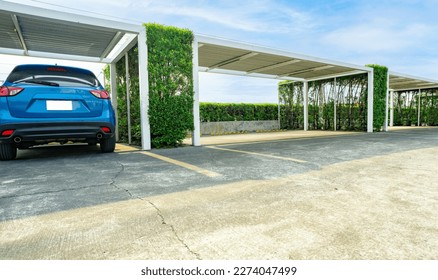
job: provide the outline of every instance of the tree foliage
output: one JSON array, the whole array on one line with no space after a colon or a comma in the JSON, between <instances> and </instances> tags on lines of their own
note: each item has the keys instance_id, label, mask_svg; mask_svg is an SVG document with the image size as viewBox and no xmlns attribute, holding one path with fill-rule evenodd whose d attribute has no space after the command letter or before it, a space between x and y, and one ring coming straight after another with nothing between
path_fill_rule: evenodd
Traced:
<instances>
[{"instance_id":1,"label":"tree foliage","mask_svg":"<svg viewBox=\"0 0 438 280\"><path fill-rule=\"evenodd\" d=\"M331 79L309 82L308 97L308 129L312 130L316 130L320 129L325 130L366 130L366 110L365 110L367 86L367 75L353 75L336 79ZM279 83L279 91L281 114L280 120L281 128L286 129L302 129L304 125L304 106L303 83L299 82L284 81Z\"/></svg>"}]
</instances>

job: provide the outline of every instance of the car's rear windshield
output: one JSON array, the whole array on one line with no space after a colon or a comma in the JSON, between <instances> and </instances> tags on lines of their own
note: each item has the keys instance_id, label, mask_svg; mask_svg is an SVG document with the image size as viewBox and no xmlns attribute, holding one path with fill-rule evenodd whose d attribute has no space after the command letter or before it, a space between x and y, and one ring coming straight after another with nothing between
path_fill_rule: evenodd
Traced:
<instances>
[{"instance_id":1,"label":"car's rear windshield","mask_svg":"<svg viewBox=\"0 0 438 280\"><path fill-rule=\"evenodd\" d=\"M6 81L13 83L29 83L64 86L82 86L99 87L100 85L99 81L91 71L79 68L47 65L19 65L11 72Z\"/></svg>"}]
</instances>

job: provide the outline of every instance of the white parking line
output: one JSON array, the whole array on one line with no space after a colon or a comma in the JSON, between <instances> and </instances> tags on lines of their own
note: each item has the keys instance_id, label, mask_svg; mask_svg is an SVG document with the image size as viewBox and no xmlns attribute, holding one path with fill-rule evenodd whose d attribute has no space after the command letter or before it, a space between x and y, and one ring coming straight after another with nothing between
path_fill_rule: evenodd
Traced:
<instances>
[{"instance_id":1,"label":"white parking line","mask_svg":"<svg viewBox=\"0 0 438 280\"><path fill-rule=\"evenodd\" d=\"M140 153L160 160L174 164L179 166L196 172L209 177L216 177L221 176L221 174L211 171L202 168L191 164L180 161L167 157L153 153L145 151L142 151L138 153Z\"/></svg>"},{"instance_id":2,"label":"white parking line","mask_svg":"<svg viewBox=\"0 0 438 280\"><path fill-rule=\"evenodd\" d=\"M270 158L278 159L282 160L291 161L299 163L306 163L308 162L303 160L287 157L277 156L266 154L259 153L253 152L243 151L241 150L229 149L221 147L213 146L206 146L207 148L220 150L233 152L246 154L260 156Z\"/></svg>"}]
</instances>

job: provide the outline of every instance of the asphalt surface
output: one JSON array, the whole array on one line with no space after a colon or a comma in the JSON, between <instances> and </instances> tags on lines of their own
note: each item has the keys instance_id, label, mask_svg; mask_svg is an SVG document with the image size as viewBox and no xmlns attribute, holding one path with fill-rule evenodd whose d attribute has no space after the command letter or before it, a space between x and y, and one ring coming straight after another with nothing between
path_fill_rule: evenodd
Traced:
<instances>
[{"instance_id":1,"label":"asphalt surface","mask_svg":"<svg viewBox=\"0 0 438 280\"><path fill-rule=\"evenodd\" d=\"M117 152L103 155L97 147L73 145L42 147L19 151L16 161L0 162L0 253L0 259L197 259L264 259L268 258L329 259L438 259L437 181L438 127L397 130L385 133L320 134L302 138L273 137L266 141L218 144L208 146L155 150L145 153L129 147L118 146ZM401 235L409 239L399 241L410 246L400 251L390 246L389 250L358 252L357 244L368 239L371 243L394 234L390 229L376 239L360 235L362 222L339 229L336 242L314 232L329 231L343 223L349 224L350 207L359 208L372 204L373 199L382 195L380 191L392 186L392 182L413 183L400 191L406 196L413 186L428 186L406 207L423 208L416 226L422 228L421 220L430 221L427 234L420 237L429 241L421 246L407 237L416 234L409 225ZM384 221L379 215L393 211L392 197L382 196L382 208L359 212L356 218L374 224ZM138 222L129 236L136 232L140 236L131 240L128 247L120 245L120 224L113 221L120 219ZM291 245L288 252L278 248L288 247L293 236L316 245L320 249ZM336 205L326 199L343 189L351 196L342 198ZM100 229L91 239L71 237L89 232L91 227ZM67 239L45 238L57 227ZM407 209L397 208L397 222L407 214L406 221L410 219ZM108 248L100 250L103 244L95 245L96 234L104 239ZM323 249L326 242L339 245L333 250ZM272 228L261 229L263 236L250 229L264 226ZM313 225L303 225L291 233L291 227L307 222ZM249 239L242 248L242 239L253 234L255 239ZM293 216L292 209L301 209L299 215ZM320 225L320 229L316 231L306 228ZM333 219L338 223L321 226L324 221L333 223ZM342 203L342 212L335 212ZM326 208L317 209L326 202ZM84 229L87 220L90 228ZM219 216L224 219L214 223ZM361 229L365 234L371 229ZM44 251L51 246L56 249ZM118 219L110 215L121 215ZM350 199L353 204L345 204Z\"/></svg>"}]
</instances>

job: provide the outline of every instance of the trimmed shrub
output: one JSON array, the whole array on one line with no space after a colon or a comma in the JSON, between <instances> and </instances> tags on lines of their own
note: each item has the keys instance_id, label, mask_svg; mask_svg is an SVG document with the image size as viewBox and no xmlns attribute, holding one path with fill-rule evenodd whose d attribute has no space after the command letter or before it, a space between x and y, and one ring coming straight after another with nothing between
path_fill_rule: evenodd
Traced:
<instances>
[{"instance_id":1,"label":"trimmed shrub","mask_svg":"<svg viewBox=\"0 0 438 280\"><path fill-rule=\"evenodd\" d=\"M149 118L151 129L151 138L153 147L174 146L180 144L187 134L187 132L194 129L193 120L193 88L192 45L194 34L189 30L155 24L146 24L148 53L149 89Z\"/></svg>"},{"instance_id":2,"label":"trimmed shrub","mask_svg":"<svg viewBox=\"0 0 438 280\"><path fill-rule=\"evenodd\" d=\"M278 104L259 104L237 103L223 103L201 102L200 105L200 116L201 122L208 122L231 121L241 121L276 120L278 119Z\"/></svg>"}]
</instances>

